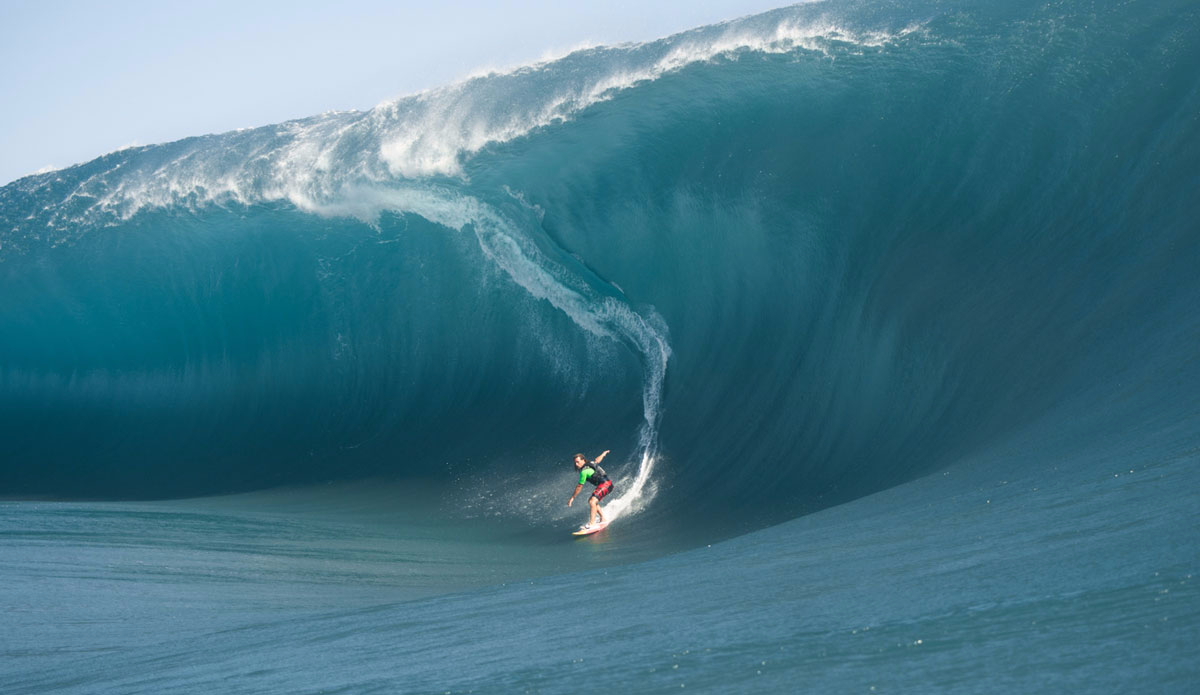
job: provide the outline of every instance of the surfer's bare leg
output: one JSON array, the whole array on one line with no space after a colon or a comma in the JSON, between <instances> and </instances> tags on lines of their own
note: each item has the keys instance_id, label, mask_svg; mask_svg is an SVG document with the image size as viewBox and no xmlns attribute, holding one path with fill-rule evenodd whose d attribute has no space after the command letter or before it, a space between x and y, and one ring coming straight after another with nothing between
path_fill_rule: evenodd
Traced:
<instances>
[{"instance_id":1,"label":"surfer's bare leg","mask_svg":"<svg viewBox=\"0 0 1200 695\"><path fill-rule=\"evenodd\" d=\"M589 504L591 512L589 518L589 525L593 525L596 521L598 516L600 522L604 520L603 514L600 508L598 500L594 497L589 497Z\"/></svg>"}]
</instances>

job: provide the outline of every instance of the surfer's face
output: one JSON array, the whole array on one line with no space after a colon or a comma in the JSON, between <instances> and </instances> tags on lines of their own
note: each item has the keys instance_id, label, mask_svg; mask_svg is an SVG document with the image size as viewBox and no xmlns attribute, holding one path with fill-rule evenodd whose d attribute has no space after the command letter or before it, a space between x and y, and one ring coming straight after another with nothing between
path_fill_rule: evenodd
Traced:
<instances>
[{"instance_id":1,"label":"surfer's face","mask_svg":"<svg viewBox=\"0 0 1200 695\"><path fill-rule=\"evenodd\" d=\"M577 469L582 467L586 462L583 457L575 457L575 465Z\"/></svg>"}]
</instances>

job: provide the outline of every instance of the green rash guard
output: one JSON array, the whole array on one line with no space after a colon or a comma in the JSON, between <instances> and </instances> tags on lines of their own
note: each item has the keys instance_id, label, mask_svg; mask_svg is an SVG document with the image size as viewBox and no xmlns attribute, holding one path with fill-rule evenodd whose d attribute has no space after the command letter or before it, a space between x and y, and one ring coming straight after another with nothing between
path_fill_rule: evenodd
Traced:
<instances>
[{"instance_id":1,"label":"green rash guard","mask_svg":"<svg viewBox=\"0 0 1200 695\"><path fill-rule=\"evenodd\" d=\"M596 469L590 464L586 464L580 471L580 476L579 485L589 482L594 485L598 485L608 480L607 476L601 475L597 475L595 480L588 481L590 477L597 473Z\"/></svg>"}]
</instances>

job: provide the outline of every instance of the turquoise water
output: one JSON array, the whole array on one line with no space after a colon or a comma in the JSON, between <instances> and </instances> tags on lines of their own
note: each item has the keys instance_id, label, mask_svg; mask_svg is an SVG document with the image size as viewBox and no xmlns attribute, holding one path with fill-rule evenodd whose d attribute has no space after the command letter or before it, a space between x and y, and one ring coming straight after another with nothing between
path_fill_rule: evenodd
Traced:
<instances>
[{"instance_id":1,"label":"turquoise water","mask_svg":"<svg viewBox=\"0 0 1200 695\"><path fill-rule=\"evenodd\" d=\"M21 179L0 190L0 539L5 589L0 647L5 692L557 692L595 685L631 690L940 692L1193 691L1197 684L1197 460L1200 456L1200 127L1200 15L1185 1L1106 7L1085 3L866 3L800 5L643 44L593 49L357 111L116 152L75 167ZM579 541L568 536L585 511L568 507L572 453L606 450L616 485L610 530Z\"/></svg>"}]
</instances>

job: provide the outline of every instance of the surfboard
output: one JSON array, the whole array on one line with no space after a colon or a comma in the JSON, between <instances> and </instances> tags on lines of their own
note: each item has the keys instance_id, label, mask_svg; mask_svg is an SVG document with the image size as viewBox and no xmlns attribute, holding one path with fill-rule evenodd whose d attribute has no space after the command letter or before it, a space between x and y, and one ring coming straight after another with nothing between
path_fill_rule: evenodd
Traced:
<instances>
[{"instance_id":1,"label":"surfboard","mask_svg":"<svg viewBox=\"0 0 1200 695\"><path fill-rule=\"evenodd\" d=\"M572 535L577 536L583 536L595 533L605 529L609 525L610 521L605 521L585 529L581 528L573 532Z\"/></svg>"}]
</instances>

